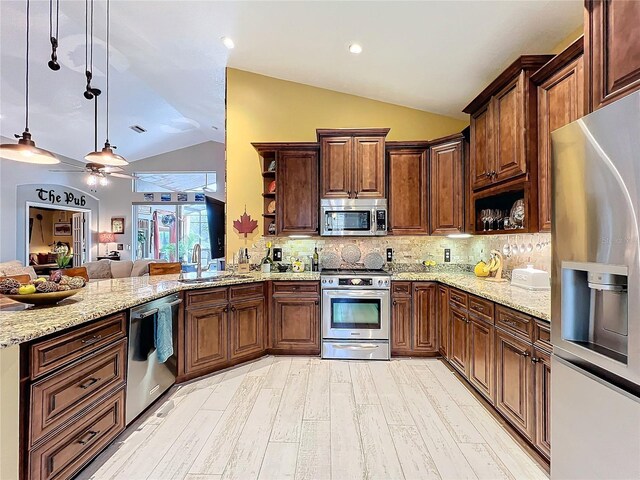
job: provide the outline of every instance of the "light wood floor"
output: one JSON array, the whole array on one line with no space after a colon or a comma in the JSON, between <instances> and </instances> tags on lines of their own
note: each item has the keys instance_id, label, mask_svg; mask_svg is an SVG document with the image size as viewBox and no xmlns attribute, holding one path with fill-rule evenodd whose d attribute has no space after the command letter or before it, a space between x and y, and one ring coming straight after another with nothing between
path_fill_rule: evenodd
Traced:
<instances>
[{"instance_id":1,"label":"light wood floor","mask_svg":"<svg viewBox=\"0 0 640 480\"><path fill-rule=\"evenodd\" d=\"M80 479L183 479L187 480L250 479L323 479L344 480L371 479L546 479L547 475L441 361L434 359L412 359L383 362L332 361L301 357L266 357L255 362L178 387L154 409L135 423L111 446L81 473Z\"/></svg>"}]
</instances>

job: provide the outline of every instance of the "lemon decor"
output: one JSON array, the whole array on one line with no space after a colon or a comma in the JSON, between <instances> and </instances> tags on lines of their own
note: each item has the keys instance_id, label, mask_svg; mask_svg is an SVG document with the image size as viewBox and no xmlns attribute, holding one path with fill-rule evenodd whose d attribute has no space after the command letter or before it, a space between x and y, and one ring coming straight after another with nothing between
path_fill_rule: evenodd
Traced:
<instances>
[{"instance_id":1,"label":"lemon decor","mask_svg":"<svg viewBox=\"0 0 640 480\"><path fill-rule=\"evenodd\" d=\"M490 270L489 265L488 265L482 260L481 260L475 265L474 270L474 274L478 277L485 277L489 276L490 272Z\"/></svg>"}]
</instances>

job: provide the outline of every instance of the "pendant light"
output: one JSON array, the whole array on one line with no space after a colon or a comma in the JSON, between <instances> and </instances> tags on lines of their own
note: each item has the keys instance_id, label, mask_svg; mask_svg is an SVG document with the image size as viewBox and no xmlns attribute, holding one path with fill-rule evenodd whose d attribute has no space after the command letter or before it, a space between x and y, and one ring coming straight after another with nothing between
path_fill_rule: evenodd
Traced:
<instances>
[{"instance_id":1,"label":"pendant light","mask_svg":"<svg viewBox=\"0 0 640 480\"><path fill-rule=\"evenodd\" d=\"M54 0L50 0L49 7L49 37L51 45L52 50L50 59L48 63L48 67L53 71L57 71L60 69L60 65L57 60L57 55L59 32L59 4L60 0L56 0L55 27L55 34L54 36L53 19L53 4Z\"/></svg>"},{"instance_id":2,"label":"pendant light","mask_svg":"<svg viewBox=\"0 0 640 480\"><path fill-rule=\"evenodd\" d=\"M109 140L109 78L110 66L109 62L110 54L110 0L107 0L107 6L106 39L106 140L104 146L100 152L96 151L90 153L85 156L85 159L90 162L98 163L109 166L123 166L128 165L128 161L113 151L116 147L110 145Z\"/></svg>"},{"instance_id":3,"label":"pendant light","mask_svg":"<svg viewBox=\"0 0 640 480\"><path fill-rule=\"evenodd\" d=\"M31 136L28 126L29 122L29 52L30 0L26 0L26 58L25 81L25 129L22 135L15 135L18 140L17 144L0 144L0 157L10 160L21 162L37 164L57 164L59 161L54 154L48 151L37 147Z\"/></svg>"}]
</instances>

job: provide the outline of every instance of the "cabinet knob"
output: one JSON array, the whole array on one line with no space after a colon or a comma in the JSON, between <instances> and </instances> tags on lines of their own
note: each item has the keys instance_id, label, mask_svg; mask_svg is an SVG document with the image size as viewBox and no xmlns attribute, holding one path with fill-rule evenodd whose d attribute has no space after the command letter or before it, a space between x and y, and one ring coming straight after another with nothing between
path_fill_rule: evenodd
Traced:
<instances>
[{"instance_id":1,"label":"cabinet knob","mask_svg":"<svg viewBox=\"0 0 640 480\"><path fill-rule=\"evenodd\" d=\"M397 301L395 300L391 303L395 306L397 305Z\"/></svg>"},{"instance_id":2,"label":"cabinet knob","mask_svg":"<svg viewBox=\"0 0 640 480\"><path fill-rule=\"evenodd\" d=\"M319 301L317 300L313 303L316 305L320 304L319 303Z\"/></svg>"},{"instance_id":3,"label":"cabinet knob","mask_svg":"<svg viewBox=\"0 0 640 480\"><path fill-rule=\"evenodd\" d=\"M531 362L534 363L534 364L539 362L540 360L539 358L535 357L531 357Z\"/></svg>"},{"instance_id":4,"label":"cabinet knob","mask_svg":"<svg viewBox=\"0 0 640 480\"><path fill-rule=\"evenodd\" d=\"M232 312L235 312L236 311L236 307L234 306L232 306L231 309Z\"/></svg>"},{"instance_id":5,"label":"cabinet knob","mask_svg":"<svg viewBox=\"0 0 640 480\"><path fill-rule=\"evenodd\" d=\"M493 177L492 176L492 172L486 172L485 176L489 178Z\"/></svg>"},{"instance_id":6,"label":"cabinet knob","mask_svg":"<svg viewBox=\"0 0 640 480\"><path fill-rule=\"evenodd\" d=\"M227 308L229 307L225 307L223 310L223 312L227 313L229 309Z\"/></svg>"},{"instance_id":7,"label":"cabinet knob","mask_svg":"<svg viewBox=\"0 0 640 480\"><path fill-rule=\"evenodd\" d=\"M529 357L530 353L529 355L529 352L525 351L521 353L521 356L525 357Z\"/></svg>"}]
</instances>

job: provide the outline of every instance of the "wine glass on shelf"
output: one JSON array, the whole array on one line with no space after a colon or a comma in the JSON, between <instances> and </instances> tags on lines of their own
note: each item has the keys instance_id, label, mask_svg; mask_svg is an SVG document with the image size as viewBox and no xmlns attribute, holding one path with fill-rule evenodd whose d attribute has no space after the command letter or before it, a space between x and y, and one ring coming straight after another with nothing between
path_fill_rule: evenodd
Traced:
<instances>
[{"instance_id":1,"label":"wine glass on shelf","mask_svg":"<svg viewBox=\"0 0 640 480\"><path fill-rule=\"evenodd\" d=\"M487 230L491 231L493 230L494 212L494 211L495 210L489 209L487 211L487 220L489 223L489 229Z\"/></svg>"},{"instance_id":2,"label":"wine glass on shelf","mask_svg":"<svg viewBox=\"0 0 640 480\"><path fill-rule=\"evenodd\" d=\"M482 209L480 212L480 216L481 220L483 223L483 231L487 232L487 211L486 209Z\"/></svg>"},{"instance_id":3,"label":"wine glass on shelf","mask_svg":"<svg viewBox=\"0 0 640 480\"><path fill-rule=\"evenodd\" d=\"M497 229L500 230L500 223L503 219L503 214L502 210L498 209L494 210L494 217L496 221L497 225Z\"/></svg>"}]
</instances>

